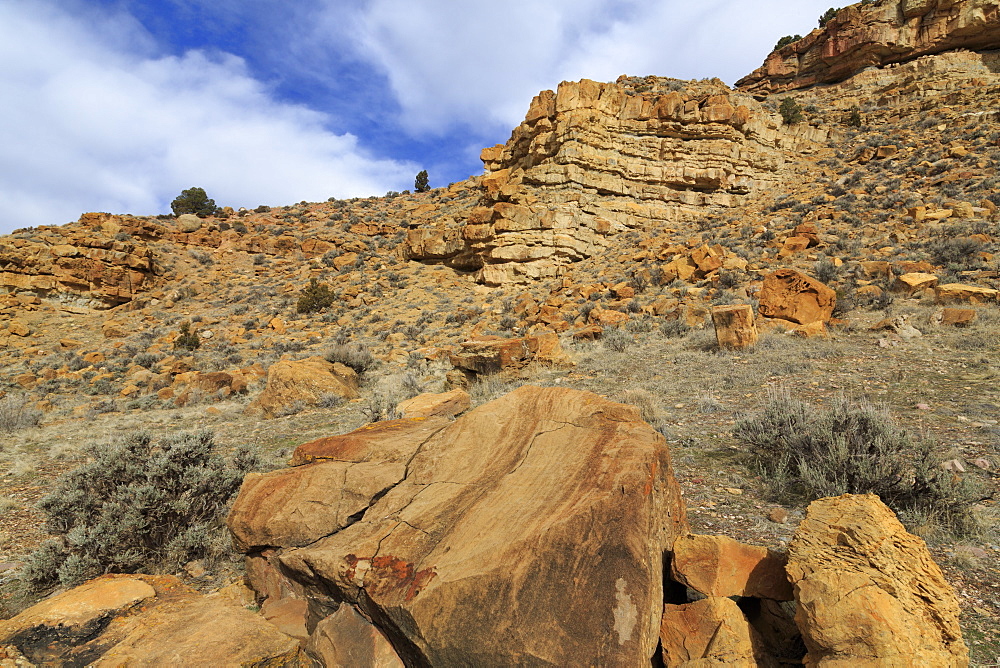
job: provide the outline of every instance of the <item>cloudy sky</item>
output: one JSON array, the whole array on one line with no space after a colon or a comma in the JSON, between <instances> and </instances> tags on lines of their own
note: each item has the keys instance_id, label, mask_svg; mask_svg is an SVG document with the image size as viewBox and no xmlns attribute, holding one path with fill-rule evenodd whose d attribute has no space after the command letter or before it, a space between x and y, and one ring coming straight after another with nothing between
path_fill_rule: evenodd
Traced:
<instances>
[{"instance_id":1,"label":"cloudy sky","mask_svg":"<svg viewBox=\"0 0 1000 668\"><path fill-rule=\"evenodd\" d=\"M427 168L434 187L481 173L480 148L505 141L538 91L575 79L613 80L620 74L699 78L717 76L730 84L759 65L781 35L810 31L830 0L489 0L0 0L0 234L22 227L70 222L86 211L144 214L169 213L169 203L183 188L201 186L221 205L254 207L367 195L412 188L414 173Z\"/></svg>"}]
</instances>

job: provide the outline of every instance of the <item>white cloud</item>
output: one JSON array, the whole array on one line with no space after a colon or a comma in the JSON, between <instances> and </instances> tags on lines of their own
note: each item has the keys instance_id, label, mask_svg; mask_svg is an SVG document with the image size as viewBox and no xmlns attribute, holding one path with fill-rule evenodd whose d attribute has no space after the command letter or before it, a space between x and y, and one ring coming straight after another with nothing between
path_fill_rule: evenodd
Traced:
<instances>
[{"instance_id":1,"label":"white cloud","mask_svg":"<svg viewBox=\"0 0 1000 668\"><path fill-rule=\"evenodd\" d=\"M760 0L753 2L730 0L512 0L502 3L475 3L458 0L372 0L352 21L358 51L384 70L403 108L402 124L412 132L442 132L453 124L514 126L522 119L532 96L543 89L554 87L559 81L586 78L611 81L621 74L700 78L717 76L731 84L758 66L782 34L809 32L830 0ZM342 11L337 0L328 0L328 13Z\"/></svg>"},{"instance_id":2,"label":"white cloud","mask_svg":"<svg viewBox=\"0 0 1000 668\"><path fill-rule=\"evenodd\" d=\"M18 227L67 222L90 210L147 214L165 212L170 200L184 188L201 185L220 205L251 206L369 194L408 187L414 165L367 156L352 135L338 135L324 129L331 119L316 111L276 101L236 57L192 51L178 57L156 55L151 38L126 14L100 15L78 8L72 15L45 2L8 1L0 4L0 124L6 137L0 145L0 232Z\"/></svg>"}]
</instances>

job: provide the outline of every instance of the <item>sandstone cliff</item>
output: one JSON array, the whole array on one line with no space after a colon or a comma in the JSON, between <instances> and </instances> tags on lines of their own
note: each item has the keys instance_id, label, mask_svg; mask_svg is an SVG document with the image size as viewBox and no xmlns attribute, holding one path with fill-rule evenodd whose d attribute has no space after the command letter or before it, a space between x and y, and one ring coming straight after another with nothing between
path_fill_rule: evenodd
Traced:
<instances>
[{"instance_id":1,"label":"sandstone cliff","mask_svg":"<svg viewBox=\"0 0 1000 668\"><path fill-rule=\"evenodd\" d=\"M732 209L777 182L785 161L781 148L794 148L803 138L782 132L778 119L748 96L730 90L719 81L687 82L649 77L643 79L622 77L615 83L563 82L556 92L546 90L534 98L526 116L506 144L484 149L482 158L488 173L482 178L483 201L465 220L448 221L409 230L409 257L424 261L442 261L457 268L477 271L478 281L491 285L558 276L566 265L607 250L611 236L630 230L653 231L666 224Z\"/></svg>"},{"instance_id":2,"label":"sandstone cliff","mask_svg":"<svg viewBox=\"0 0 1000 668\"><path fill-rule=\"evenodd\" d=\"M760 68L737 82L737 88L754 93L768 94L841 81L867 68L905 62L924 56L957 49L988 50L1000 47L1000 3L996 0L882 0L871 4L860 3L844 8L822 29L814 30L803 38L771 53Z\"/></svg>"}]
</instances>

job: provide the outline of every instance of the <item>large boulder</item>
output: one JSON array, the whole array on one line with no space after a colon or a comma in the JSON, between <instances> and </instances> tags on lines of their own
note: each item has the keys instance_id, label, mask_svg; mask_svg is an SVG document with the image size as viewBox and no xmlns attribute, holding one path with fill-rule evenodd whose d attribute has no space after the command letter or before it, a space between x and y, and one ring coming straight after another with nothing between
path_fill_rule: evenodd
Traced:
<instances>
[{"instance_id":1,"label":"large boulder","mask_svg":"<svg viewBox=\"0 0 1000 668\"><path fill-rule=\"evenodd\" d=\"M770 274L765 278L758 296L759 302L759 312L763 317L780 319L803 325L830 320L836 302L836 292L818 280L791 269L780 269Z\"/></svg>"},{"instance_id":2,"label":"large boulder","mask_svg":"<svg viewBox=\"0 0 1000 668\"><path fill-rule=\"evenodd\" d=\"M487 374L522 368L533 362L550 365L569 363L569 358L562 349L557 334L550 331L543 331L520 338L504 338L493 336L487 336L463 342L459 351L450 356L450 361L454 367L478 374Z\"/></svg>"},{"instance_id":3,"label":"large boulder","mask_svg":"<svg viewBox=\"0 0 1000 668\"><path fill-rule=\"evenodd\" d=\"M923 540L909 533L876 495L845 495L813 501L789 545L787 571L794 585L798 607L795 619L808 649L806 666L872 666L877 665L968 666L968 653L959 628L959 602L936 563L932 559Z\"/></svg>"},{"instance_id":4,"label":"large boulder","mask_svg":"<svg viewBox=\"0 0 1000 668\"><path fill-rule=\"evenodd\" d=\"M657 648L663 601L663 554L686 529L684 506L672 471L668 448L662 436L639 418L637 409L573 389L524 387L458 418L423 442L407 465L403 479L342 529L332 520L327 536L305 546L274 545L268 563L278 562L279 568L258 569L258 553L250 579L256 587L295 592L309 601L310 620L324 620L346 603L377 626L407 665L648 665ZM256 535L240 526L240 542L247 547L278 541L263 529ZM315 497L282 497L283 512L291 516ZM281 575L294 583L286 587L254 582L256 572ZM342 488L333 486L329 495L338 496ZM322 627L313 621L313 637ZM237 503L261 503L248 498Z\"/></svg>"},{"instance_id":5,"label":"large boulder","mask_svg":"<svg viewBox=\"0 0 1000 668\"><path fill-rule=\"evenodd\" d=\"M331 363L320 357L311 357L299 361L282 360L275 363L268 370L265 390L246 409L245 414L272 418L293 407L297 402L306 405L316 405L324 396L332 394L347 399L357 398L358 382L357 373L351 368L339 363Z\"/></svg>"}]
</instances>

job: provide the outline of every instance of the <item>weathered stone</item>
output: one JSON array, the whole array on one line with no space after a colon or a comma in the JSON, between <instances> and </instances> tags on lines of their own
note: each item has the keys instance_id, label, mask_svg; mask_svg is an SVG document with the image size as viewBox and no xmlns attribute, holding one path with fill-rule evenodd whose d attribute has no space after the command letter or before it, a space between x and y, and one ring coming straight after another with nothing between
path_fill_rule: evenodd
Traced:
<instances>
[{"instance_id":1,"label":"weathered stone","mask_svg":"<svg viewBox=\"0 0 1000 668\"><path fill-rule=\"evenodd\" d=\"M1000 15L994 0L891 0L887 2L851 5L840 10L824 27L768 55L762 67L737 82L738 88L756 93L773 93L843 80L864 69L911 61L920 57L950 50L994 48L1000 41Z\"/></svg>"},{"instance_id":2,"label":"weathered stone","mask_svg":"<svg viewBox=\"0 0 1000 668\"><path fill-rule=\"evenodd\" d=\"M426 442L408 466L406 478L375 503L357 523L306 547L284 551L280 558L285 575L306 584L317 607L341 600L357 606L385 632L408 665L522 665L529 662L587 666L600 656L607 665L647 665L656 648L662 599L662 553L685 528L683 505L671 471L667 446L661 435L640 420L638 410L582 392L559 388L523 387L458 419Z\"/></svg>"},{"instance_id":3,"label":"weathered stone","mask_svg":"<svg viewBox=\"0 0 1000 668\"><path fill-rule=\"evenodd\" d=\"M20 321L13 321L8 325L7 330L10 334L21 337L26 337L31 334L31 330L29 326Z\"/></svg>"},{"instance_id":4,"label":"weathered stone","mask_svg":"<svg viewBox=\"0 0 1000 668\"><path fill-rule=\"evenodd\" d=\"M507 339L496 337L483 337L463 342L459 351L449 357L453 366L477 373L496 373L502 370L522 368L532 362L552 365L569 363L569 358L562 350L557 333L551 332L540 332L523 338Z\"/></svg>"},{"instance_id":5,"label":"weathered stone","mask_svg":"<svg viewBox=\"0 0 1000 668\"><path fill-rule=\"evenodd\" d=\"M938 303L948 303L961 302L973 304L994 303L1000 301L1000 290L971 285L952 283L951 284L937 285L934 289Z\"/></svg>"},{"instance_id":6,"label":"weathered stone","mask_svg":"<svg viewBox=\"0 0 1000 668\"><path fill-rule=\"evenodd\" d=\"M758 296L760 314L765 317L781 319L804 325L829 320L836 303L836 292L821 282L791 269L782 269L766 276Z\"/></svg>"},{"instance_id":7,"label":"weathered stone","mask_svg":"<svg viewBox=\"0 0 1000 668\"><path fill-rule=\"evenodd\" d=\"M729 306L717 306L712 308L712 317L718 345L722 348L738 350L754 346L758 340L758 335L754 320L753 308L748 305L731 305Z\"/></svg>"},{"instance_id":8,"label":"weathered stone","mask_svg":"<svg viewBox=\"0 0 1000 668\"><path fill-rule=\"evenodd\" d=\"M438 416L424 418L410 418L372 423L347 434L317 439L298 446L292 455L291 466L298 466L312 462L328 460L347 462L374 462L407 463L424 442L450 423L448 419Z\"/></svg>"},{"instance_id":9,"label":"weathered stone","mask_svg":"<svg viewBox=\"0 0 1000 668\"><path fill-rule=\"evenodd\" d=\"M397 413L404 418L423 418L436 416L443 417L453 417L467 410L471 404L471 398L469 394L460 388L448 392L439 394L429 393L424 393L400 403L397 407Z\"/></svg>"},{"instance_id":10,"label":"weathered stone","mask_svg":"<svg viewBox=\"0 0 1000 668\"><path fill-rule=\"evenodd\" d=\"M351 605L343 604L336 612L318 623L305 649L307 654L325 668L403 668L404 665L390 643L379 629L359 614Z\"/></svg>"},{"instance_id":11,"label":"weathered stone","mask_svg":"<svg viewBox=\"0 0 1000 668\"><path fill-rule=\"evenodd\" d=\"M938 283L938 276L927 273L907 273L898 276L893 286L893 291L910 296L927 289L935 287Z\"/></svg>"},{"instance_id":12,"label":"weathered stone","mask_svg":"<svg viewBox=\"0 0 1000 668\"><path fill-rule=\"evenodd\" d=\"M316 405L324 395L333 394L350 400L357 396L358 381L356 371L339 363L331 363L320 357L312 357L296 361L284 360L277 362L268 369L266 389L247 408L245 413L249 415L259 415L270 419L295 402L301 402L306 405Z\"/></svg>"},{"instance_id":13,"label":"weathered stone","mask_svg":"<svg viewBox=\"0 0 1000 668\"><path fill-rule=\"evenodd\" d=\"M176 220L178 228L181 232L188 233L192 233L198 231L202 225L202 220L197 215L191 214L180 214Z\"/></svg>"},{"instance_id":14,"label":"weathered stone","mask_svg":"<svg viewBox=\"0 0 1000 668\"><path fill-rule=\"evenodd\" d=\"M679 605L666 604L662 615L660 631L663 663L667 666L686 666L692 668L699 666L777 666L777 661L767 655L763 642L756 631L748 622L735 602L727 598L710 597L691 603Z\"/></svg>"},{"instance_id":15,"label":"weathered stone","mask_svg":"<svg viewBox=\"0 0 1000 668\"><path fill-rule=\"evenodd\" d=\"M940 324L958 327L965 327L976 321L978 314L974 309L950 308L945 308L940 311L937 319Z\"/></svg>"},{"instance_id":16,"label":"weathered stone","mask_svg":"<svg viewBox=\"0 0 1000 668\"><path fill-rule=\"evenodd\" d=\"M262 474L250 473L246 476L228 519L228 525L239 547L245 552L262 549L269 546L302 546L335 532L355 521L357 515L369 507L373 499L395 486L405 476L406 466L401 463L327 461Z\"/></svg>"},{"instance_id":17,"label":"weathered stone","mask_svg":"<svg viewBox=\"0 0 1000 668\"><path fill-rule=\"evenodd\" d=\"M792 588L785 571L785 556L770 551L766 548L740 543L726 536L691 535L681 536L675 541L671 569L672 575L675 580L707 596L724 597L736 596L788 600L792 600Z\"/></svg>"},{"instance_id":18,"label":"weathered stone","mask_svg":"<svg viewBox=\"0 0 1000 668\"><path fill-rule=\"evenodd\" d=\"M931 557L923 540L908 533L892 512L874 495L847 495L813 501L789 546L787 572L795 587L798 610L795 617L809 652L805 665L898 665L965 666L969 655L959 628L959 604L954 592Z\"/></svg>"}]
</instances>

